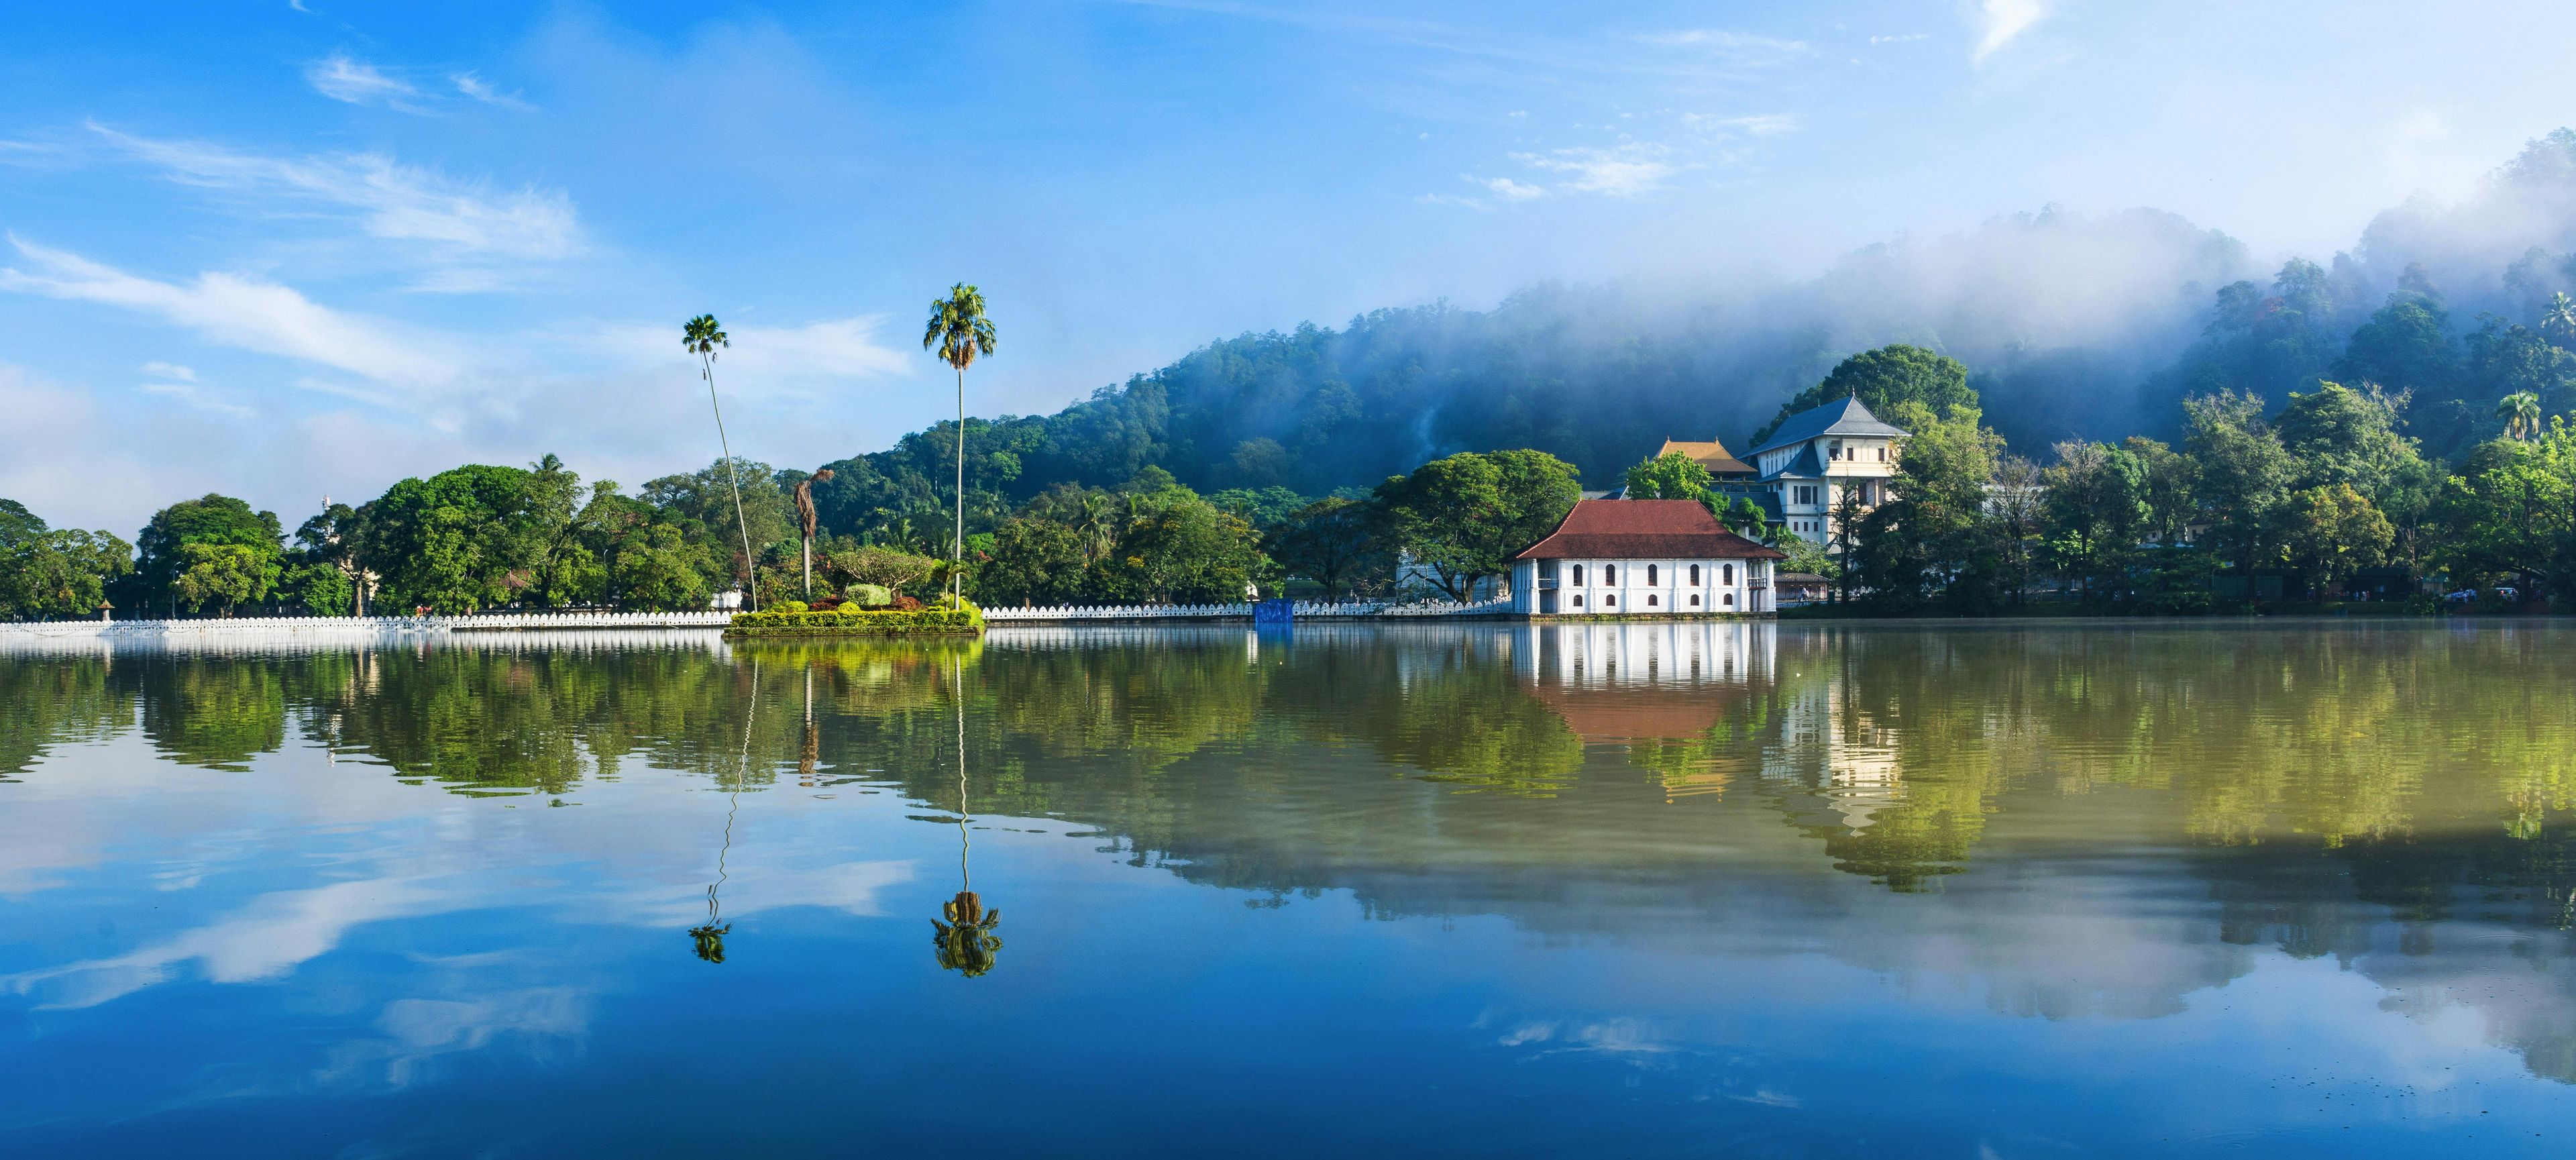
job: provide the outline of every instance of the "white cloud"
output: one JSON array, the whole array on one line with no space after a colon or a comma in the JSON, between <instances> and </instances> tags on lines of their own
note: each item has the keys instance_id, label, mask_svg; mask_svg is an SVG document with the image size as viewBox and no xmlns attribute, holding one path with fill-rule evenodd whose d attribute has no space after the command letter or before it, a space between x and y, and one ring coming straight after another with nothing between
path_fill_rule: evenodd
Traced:
<instances>
[{"instance_id":1,"label":"white cloud","mask_svg":"<svg viewBox=\"0 0 2576 1160\"><path fill-rule=\"evenodd\" d=\"M1487 189L1505 201L1522 201L1535 199L1545 196L1547 192L1543 187L1521 183L1507 177L1497 177L1489 179L1480 179L1467 175L1461 175L1466 179Z\"/></svg>"},{"instance_id":2,"label":"white cloud","mask_svg":"<svg viewBox=\"0 0 2576 1160\"><path fill-rule=\"evenodd\" d=\"M1873 35L1868 38L1868 43L1875 45L1912 42L1927 39L1927 34L1915 33L1917 34L1887 35Z\"/></svg>"},{"instance_id":3,"label":"white cloud","mask_svg":"<svg viewBox=\"0 0 2576 1160\"><path fill-rule=\"evenodd\" d=\"M388 383L424 385L452 379L457 370L445 359L375 323L342 314L313 303L291 288L218 272L201 273L192 283L162 282L129 274L71 253L35 245L11 235L10 242L29 263L28 269L0 268L0 289L111 305L159 317L193 331L215 344L314 362Z\"/></svg>"},{"instance_id":4,"label":"white cloud","mask_svg":"<svg viewBox=\"0 0 2576 1160\"><path fill-rule=\"evenodd\" d=\"M1795 131L1801 126L1797 116L1786 114L1762 114L1721 117L1696 114L1686 114L1680 119L1692 128L1727 135L1738 133L1756 137L1772 136Z\"/></svg>"},{"instance_id":5,"label":"white cloud","mask_svg":"<svg viewBox=\"0 0 2576 1160\"><path fill-rule=\"evenodd\" d=\"M143 392L170 398L197 409L244 418L254 417L256 413L248 407L215 398L198 386L190 383L148 382L138 386Z\"/></svg>"},{"instance_id":6,"label":"white cloud","mask_svg":"<svg viewBox=\"0 0 2576 1160\"><path fill-rule=\"evenodd\" d=\"M331 99L353 104L383 103L399 107L400 98L419 96L418 91L408 83L386 75L371 65L355 60L344 53L336 53L307 66L305 77L316 91Z\"/></svg>"},{"instance_id":7,"label":"white cloud","mask_svg":"<svg viewBox=\"0 0 2576 1160\"><path fill-rule=\"evenodd\" d=\"M197 374L191 367L159 361L150 361L143 364L140 369L146 374L160 378L192 383L197 381Z\"/></svg>"},{"instance_id":8,"label":"white cloud","mask_svg":"<svg viewBox=\"0 0 2576 1160\"><path fill-rule=\"evenodd\" d=\"M503 94L472 72L451 74L450 79L459 92L468 98L488 104L514 109L525 110L532 107L514 94Z\"/></svg>"},{"instance_id":9,"label":"white cloud","mask_svg":"<svg viewBox=\"0 0 2576 1160\"><path fill-rule=\"evenodd\" d=\"M1980 63L2033 26L2047 14L2048 0L1981 0L1978 17L1980 37L1972 59Z\"/></svg>"},{"instance_id":10,"label":"white cloud","mask_svg":"<svg viewBox=\"0 0 2576 1160\"><path fill-rule=\"evenodd\" d=\"M1669 47L1690 49L1730 66L1753 68L1784 65L1811 55L1811 47L1803 41L1709 29L1693 29L1646 35L1640 38L1646 43Z\"/></svg>"},{"instance_id":11,"label":"white cloud","mask_svg":"<svg viewBox=\"0 0 2576 1160\"><path fill-rule=\"evenodd\" d=\"M399 163L386 155L370 153L274 157L236 151L205 143L146 139L92 124L88 127L125 154L163 169L171 179L184 184L308 208L317 204L354 212L366 233L388 240L421 244L449 255L543 262L570 256L582 249L583 233L572 200L560 191L528 189L501 191Z\"/></svg>"},{"instance_id":12,"label":"white cloud","mask_svg":"<svg viewBox=\"0 0 2576 1160\"><path fill-rule=\"evenodd\" d=\"M1625 142L1608 148L1585 147L1556 150L1548 154L1516 153L1511 157L1535 168L1571 175L1559 188L1574 191L1624 197L1653 192L1684 167L1669 160L1670 149L1657 143Z\"/></svg>"}]
</instances>

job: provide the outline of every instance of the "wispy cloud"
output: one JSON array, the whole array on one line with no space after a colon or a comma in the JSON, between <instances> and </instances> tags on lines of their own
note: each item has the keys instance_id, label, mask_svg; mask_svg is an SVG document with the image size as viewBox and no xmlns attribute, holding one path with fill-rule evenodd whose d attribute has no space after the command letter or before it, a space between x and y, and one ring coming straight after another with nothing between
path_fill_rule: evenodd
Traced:
<instances>
[{"instance_id":1,"label":"wispy cloud","mask_svg":"<svg viewBox=\"0 0 2576 1160\"><path fill-rule=\"evenodd\" d=\"M1513 153L1513 159L1542 170L1567 175L1559 189L1618 197L1636 196L1656 190L1686 166L1673 160L1670 148L1659 143L1631 141L1608 147L1584 147L1560 149L1547 153Z\"/></svg>"},{"instance_id":2,"label":"wispy cloud","mask_svg":"<svg viewBox=\"0 0 2576 1160\"><path fill-rule=\"evenodd\" d=\"M1521 183L1507 177L1479 179L1466 174L1461 176L1484 188L1505 201L1523 201L1536 199L1546 195L1547 190L1540 186Z\"/></svg>"},{"instance_id":3,"label":"wispy cloud","mask_svg":"<svg viewBox=\"0 0 2576 1160\"><path fill-rule=\"evenodd\" d=\"M542 262L570 257L583 247L583 232L570 197L559 191L533 189L501 190L401 164L384 154L364 153L292 157L264 156L200 142L152 140L92 124L90 128L116 149L137 160L160 167L172 181L240 196L255 210L309 212L318 206L351 212L369 235L419 245L449 259L468 258L478 261Z\"/></svg>"},{"instance_id":4,"label":"wispy cloud","mask_svg":"<svg viewBox=\"0 0 2576 1160\"><path fill-rule=\"evenodd\" d=\"M1810 55L1811 47L1803 41L1713 29L1692 29L1649 34L1639 38L1650 44L1698 49L1737 65L1781 64Z\"/></svg>"},{"instance_id":5,"label":"wispy cloud","mask_svg":"<svg viewBox=\"0 0 2576 1160\"><path fill-rule=\"evenodd\" d=\"M1914 34L1888 35L1873 35L1868 38L1868 43L1875 45L1913 42L1927 39L1927 34L1916 33Z\"/></svg>"},{"instance_id":6,"label":"wispy cloud","mask_svg":"<svg viewBox=\"0 0 2576 1160\"><path fill-rule=\"evenodd\" d=\"M460 93L469 98L487 104L519 110L527 110L533 107L516 95L503 93L471 71L451 75L449 79Z\"/></svg>"},{"instance_id":7,"label":"wispy cloud","mask_svg":"<svg viewBox=\"0 0 2576 1160\"><path fill-rule=\"evenodd\" d=\"M219 272L203 273L186 283L164 282L133 275L71 253L36 245L11 235L8 239L26 263L25 268L0 267L0 290L109 305L160 318L190 330L218 345L309 361L390 384L426 385L454 379L457 370L447 359L377 323L336 312L312 302L292 288Z\"/></svg>"},{"instance_id":8,"label":"wispy cloud","mask_svg":"<svg viewBox=\"0 0 2576 1160\"><path fill-rule=\"evenodd\" d=\"M372 65L354 59L344 53L335 53L308 66L305 72L306 79L318 93L331 99L358 105L378 104L397 105L405 98L420 96L418 90L408 83L387 75Z\"/></svg>"},{"instance_id":9,"label":"wispy cloud","mask_svg":"<svg viewBox=\"0 0 2576 1160\"><path fill-rule=\"evenodd\" d=\"M1982 0L1978 14L1979 40L1973 54L1973 61L1980 63L2018 37L2048 14L2048 0Z\"/></svg>"}]
</instances>

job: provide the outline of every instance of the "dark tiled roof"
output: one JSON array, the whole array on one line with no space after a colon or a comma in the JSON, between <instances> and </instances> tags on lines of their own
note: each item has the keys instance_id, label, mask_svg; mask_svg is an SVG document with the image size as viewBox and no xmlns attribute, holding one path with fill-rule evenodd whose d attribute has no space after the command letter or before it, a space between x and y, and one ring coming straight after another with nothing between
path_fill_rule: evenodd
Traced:
<instances>
[{"instance_id":1,"label":"dark tiled roof","mask_svg":"<svg viewBox=\"0 0 2576 1160\"><path fill-rule=\"evenodd\" d=\"M1779 471L1762 476L1764 482L1784 477L1821 478L1825 475L1824 466L1811 442L1803 446Z\"/></svg>"},{"instance_id":2,"label":"dark tiled roof","mask_svg":"<svg viewBox=\"0 0 2576 1160\"><path fill-rule=\"evenodd\" d=\"M1515 559L1783 559L1784 555L1726 530L1703 504L1690 500L1585 500L1578 503L1553 533L1517 555Z\"/></svg>"},{"instance_id":3,"label":"dark tiled roof","mask_svg":"<svg viewBox=\"0 0 2576 1160\"><path fill-rule=\"evenodd\" d=\"M1829 435L1903 437L1910 433L1879 420L1853 396L1842 400L1827 403L1789 417L1767 442L1753 451L1754 456L1791 444Z\"/></svg>"}]
</instances>

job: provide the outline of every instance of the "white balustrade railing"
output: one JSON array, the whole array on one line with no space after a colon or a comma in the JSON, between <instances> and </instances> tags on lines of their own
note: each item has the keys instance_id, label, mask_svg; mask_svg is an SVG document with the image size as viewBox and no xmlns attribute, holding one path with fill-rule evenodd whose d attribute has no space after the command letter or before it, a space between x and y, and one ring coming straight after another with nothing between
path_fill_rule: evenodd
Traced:
<instances>
[{"instance_id":1,"label":"white balustrade railing","mask_svg":"<svg viewBox=\"0 0 2576 1160\"><path fill-rule=\"evenodd\" d=\"M0 638L134 638L248 634L334 636L405 636L443 633L542 630L616 630L702 628L720 629L730 624L730 612L709 611L664 613L634 612L497 613L467 616L398 617L245 617L174 620L0 622Z\"/></svg>"},{"instance_id":2,"label":"white balustrade railing","mask_svg":"<svg viewBox=\"0 0 2576 1160\"><path fill-rule=\"evenodd\" d=\"M1076 621L1200 620L1251 619L1254 605L1247 603L1185 605L1098 605L1023 607L988 607L983 610L987 623L1031 622L1054 623ZM1338 619L1435 617L1496 614L1510 611L1509 599L1461 604L1442 601L1397 603L1369 601L1294 601L1293 612L1296 619Z\"/></svg>"}]
</instances>

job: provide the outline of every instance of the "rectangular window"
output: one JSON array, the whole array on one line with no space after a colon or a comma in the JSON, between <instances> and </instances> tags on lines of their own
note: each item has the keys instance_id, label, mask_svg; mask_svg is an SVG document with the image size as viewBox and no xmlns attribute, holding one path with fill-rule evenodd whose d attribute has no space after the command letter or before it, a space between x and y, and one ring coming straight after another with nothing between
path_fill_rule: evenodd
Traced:
<instances>
[{"instance_id":1,"label":"rectangular window","mask_svg":"<svg viewBox=\"0 0 2576 1160\"><path fill-rule=\"evenodd\" d=\"M1572 602L1572 606L1577 607L1582 607L1584 603L1583 595L1573 595Z\"/></svg>"},{"instance_id":2,"label":"rectangular window","mask_svg":"<svg viewBox=\"0 0 2576 1160\"><path fill-rule=\"evenodd\" d=\"M1651 594L1648 597L1648 603L1650 607L1658 606L1659 596Z\"/></svg>"},{"instance_id":3,"label":"rectangular window","mask_svg":"<svg viewBox=\"0 0 2576 1160\"><path fill-rule=\"evenodd\" d=\"M1646 583L1650 586L1658 584L1658 566L1653 564L1649 564L1646 571Z\"/></svg>"},{"instance_id":4,"label":"rectangular window","mask_svg":"<svg viewBox=\"0 0 2576 1160\"><path fill-rule=\"evenodd\" d=\"M1888 448L1884 446L1880 446L1877 450L1877 458L1879 462L1886 462L1888 457Z\"/></svg>"},{"instance_id":5,"label":"rectangular window","mask_svg":"<svg viewBox=\"0 0 2576 1160\"><path fill-rule=\"evenodd\" d=\"M1617 570L1615 565L1603 565L1603 584L1608 585L1615 585L1617 581Z\"/></svg>"},{"instance_id":6,"label":"rectangular window","mask_svg":"<svg viewBox=\"0 0 2576 1160\"><path fill-rule=\"evenodd\" d=\"M1690 597L1690 606L1695 608L1700 606L1701 598L1699 595L1695 594Z\"/></svg>"},{"instance_id":7,"label":"rectangular window","mask_svg":"<svg viewBox=\"0 0 2576 1160\"><path fill-rule=\"evenodd\" d=\"M1572 567L1572 585L1580 586L1584 584L1584 565L1575 563ZM1576 602L1580 602L1579 596Z\"/></svg>"},{"instance_id":8,"label":"rectangular window","mask_svg":"<svg viewBox=\"0 0 2576 1160\"><path fill-rule=\"evenodd\" d=\"M1689 575L1689 584L1692 586L1699 586L1701 578L1700 565L1694 564L1690 566Z\"/></svg>"},{"instance_id":9,"label":"rectangular window","mask_svg":"<svg viewBox=\"0 0 2576 1160\"><path fill-rule=\"evenodd\" d=\"M1723 602L1726 607L1733 607L1735 603L1735 597L1733 593L1728 593L1723 597Z\"/></svg>"},{"instance_id":10,"label":"rectangular window","mask_svg":"<svg viewBox=\"0 0 2576 1160\"><path fill-rule=\"evenodd\" d=\"M1732 564L1722 566L1722 583L1729 585L1734 584L1734 568Z\"/></svg>"},{"instance_id":11,"label":"rectangular window","mask_svg":"<svg viewBox=\"0 0 2576 1160\"><path fill-rule=\"evenodd\" d=\"M1616 595L1605 596L1605 607L1616 607Z\"/></svg>"}]
</instances>

